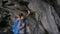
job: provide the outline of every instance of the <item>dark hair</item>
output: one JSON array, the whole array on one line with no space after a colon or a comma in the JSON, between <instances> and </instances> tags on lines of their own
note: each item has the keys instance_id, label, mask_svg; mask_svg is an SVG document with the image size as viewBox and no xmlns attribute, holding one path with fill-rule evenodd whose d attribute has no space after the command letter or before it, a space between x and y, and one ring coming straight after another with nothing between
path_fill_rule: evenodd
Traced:
<instances>
[{"instance_id":1,"label":"dark hair","mask_svg":"<svg viewBox=\"0 0 60 34\"><path fill-rule=\"evenodd\" d=\"M18 15L21 19L21 16L24 16L23 13L18 13Z\"/></svg>"}]
</instances>

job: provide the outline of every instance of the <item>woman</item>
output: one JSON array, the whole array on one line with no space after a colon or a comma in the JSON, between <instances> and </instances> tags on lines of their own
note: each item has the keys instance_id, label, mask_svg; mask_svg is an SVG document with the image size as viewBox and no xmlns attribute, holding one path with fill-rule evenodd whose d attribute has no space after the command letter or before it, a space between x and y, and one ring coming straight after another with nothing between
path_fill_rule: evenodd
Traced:
<instances>
[{"instance_id":1,"label":"woman","mask_svg":"<svg viewBox=\"0 0 60 34\"><path fill-rule=\"evenodd\" d=\"M30 13L29 9L28 12L28 13L25 18L24 15L21 13L20 12L17 16L18 18L16 20L13 25L13 33L16 34L25 34L26 32L26 28L25 21L26 19Z\"/></svg>"}]
</instances>

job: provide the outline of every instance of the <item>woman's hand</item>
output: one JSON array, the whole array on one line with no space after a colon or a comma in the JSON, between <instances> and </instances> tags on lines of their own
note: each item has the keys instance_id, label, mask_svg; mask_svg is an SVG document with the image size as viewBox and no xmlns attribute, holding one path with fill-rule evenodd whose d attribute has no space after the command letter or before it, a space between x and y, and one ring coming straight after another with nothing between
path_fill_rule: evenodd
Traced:
<instances>
[{"instance_id":1,"label":"woman's hand","mask_svg":"<svg viewBox=\"0 0 60 34\"><path fill-rule=\"evenodd\" d=\"M28 9L28 14L30 14L30 11Z\"/></svg>"},{"instance_id":2,"label":"woman's hand","mask_svg":"<svg viewBox=\"0 0 60 34\"><path fill-rule=\"evenodd\" d=\"M25 18L27 18L29 16L30 12L31 11L27 10L27 13Z\"/></svg>"}]
</instances>

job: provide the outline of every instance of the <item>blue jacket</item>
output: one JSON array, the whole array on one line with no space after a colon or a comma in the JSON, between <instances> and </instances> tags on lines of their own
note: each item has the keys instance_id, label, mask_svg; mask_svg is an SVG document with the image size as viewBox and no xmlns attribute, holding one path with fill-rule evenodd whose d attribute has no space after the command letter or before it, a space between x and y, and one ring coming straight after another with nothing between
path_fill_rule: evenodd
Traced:
<instances>
[{"instance_id":1,"label":"blue jacket","mask_svg":"<svg viewBox=\"0 0 60 34\"><path fill-rule=\"evenodd\" d=\"M17 18L14 22L13 26L12 29L13 27L13 32L17 34L18 34L18 30L17 26L19 21Z\"/></svg>"},{"instance_id":2,"label":"blue jacket","mask_svg":"<svg viewBox=\"0 0 60 34\"><path fill-rule=\"evenodd\" d=\"M24 34L26 30L25 23L24 19L19 19L21 20L17 19L14 23L13 26L13 30L14 34Z\"/></svg>"}]
</instances>

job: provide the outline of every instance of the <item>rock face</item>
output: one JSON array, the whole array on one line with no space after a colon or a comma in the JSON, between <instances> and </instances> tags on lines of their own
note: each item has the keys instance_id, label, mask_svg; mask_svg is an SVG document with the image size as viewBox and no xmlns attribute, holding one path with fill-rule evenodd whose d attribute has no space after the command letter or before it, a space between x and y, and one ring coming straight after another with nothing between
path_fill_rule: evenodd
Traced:
<instances>
[{"instance_id":1,"label":"rock face","mask_svg":"<svg viewBox=\"0 0 60 34\"><path fill-rule=\"evenodd\" d=\"M0 20L1 20L0 23L2 23L3 20L4 20L3 18L5 18L7 16L7 18L5 19L5 21L7 21L6 24L7 25L8 22L9 26L6 26L6 27L4 26L4 28L1 27L1 29L0 29L1 31L3 30L4 32L6 28L8 32L11 31L12 26L15 19L16 19L16 14L20 12L23 13L24 15L26 15L26 9L29 8L31 10L31 13L30 16L28 17L29 19L28 20L29 20L29 22L26 22L26 27L27 29L26 30L27 30L27 34L59 34L60 31L58 30L60 26L60 19L56 12L55 11L53 7L47 3L46 3L40 0L30 0L28 1L28 0L24 0L22 1L20 0L18 1L18 0L16 0L15 1L13 0L13 1L12 0L3 0L1 4L2 4L0 8L0 18L1 18ZM2 17L4 17L2 18ZM27 1L27 2L26 2ZM2 20L1 19L2 19ZM3 29L4 29L4 30ZM9 33L8 34L9 34Z\"/></svg>"},{"instance_id":2,"label":"rock face","mask_svg":"<svg viewBox=\"0 0 60 34\"><path fill-rule=\"evenodd\" d=\"M57 0L57 4L60 5L60 0Z\"/></svg>"},{"instance_id":3,"label":"rock face","mask_svg":"<svg viewBox=\"0 0 60 34\"><path fill-rule=\"evenodd\" d=\"M53 7L39 0L30 0L30 2L28 6L32 11L35 11L39 15L39 21L41 21L42 24L43 26L45 28L49 34L59 34L59 31L57 25L55 24L60 23L60 21L59 20L60 20L60 19L58 19L59 17L57 17L58 16L55 11ZM55 15L55 16L54 16ZM38 18L38 17L37 17ZM57 22L56 21L57 21ZM59 21L59 22L58 21ZM59 24L58 25L59 25Z\"/></svg>"}]
</instances>

